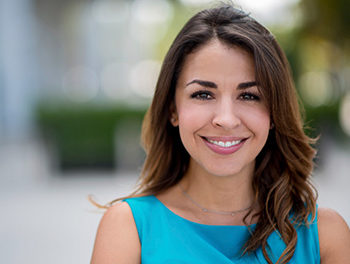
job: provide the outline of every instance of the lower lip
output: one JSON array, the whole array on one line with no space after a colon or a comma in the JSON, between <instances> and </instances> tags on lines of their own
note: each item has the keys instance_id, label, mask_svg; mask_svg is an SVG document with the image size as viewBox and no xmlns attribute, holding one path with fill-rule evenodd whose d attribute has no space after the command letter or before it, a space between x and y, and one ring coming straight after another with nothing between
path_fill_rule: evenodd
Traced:
<instances>
[{"instance_id":1,"label":"lower lip","mask_svg":"<svg viewBox=\"0 0 350 264\"><path fill-rule=\"evenodd\" d=\"M204 138L202 138L202 139L207 146L214 152L218 154L224 155L228 155L234 153L240 149L243 145L245 143L246 139L242 140L239 144L228 147L222 147L212 143L208 141Z\"/></svg>"}]
</instances>

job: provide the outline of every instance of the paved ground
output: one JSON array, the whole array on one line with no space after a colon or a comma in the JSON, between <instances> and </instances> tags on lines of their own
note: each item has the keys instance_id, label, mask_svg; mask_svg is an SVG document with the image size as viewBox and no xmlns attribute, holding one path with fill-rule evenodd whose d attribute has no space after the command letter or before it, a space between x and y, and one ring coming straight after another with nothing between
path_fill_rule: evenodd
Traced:
<instances>
[{"instance_id":1,"label":"paved ground","mask_svg":"<svg viewBox=\"0 0 350 264\"><path fill-rule=\"evenodd\" d=\"M128 193L136 182L136 173L118 172L111 174L100 172L82 172L72 175L60 175L50 172L46 153L41 146L33 142L21 142L23 143L0 145L0 205L1 211L0 224L0 242L1 262L8 264L22 263L33 264L66 264L89 263L97 226L102 214L89 203L86 198L88 194L94 194L99 202L105 202ZM330 145L322 166L316 174L315 179L320 195L319 204L337 209L350 224L349 188L350 184L350 152L342 151Z\"/></svg>"}]
</instances>

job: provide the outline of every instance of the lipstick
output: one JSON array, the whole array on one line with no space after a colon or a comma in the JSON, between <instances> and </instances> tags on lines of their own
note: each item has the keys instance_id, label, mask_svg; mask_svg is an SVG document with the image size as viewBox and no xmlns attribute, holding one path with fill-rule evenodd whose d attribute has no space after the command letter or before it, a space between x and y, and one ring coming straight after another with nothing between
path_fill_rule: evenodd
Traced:
<instances>
[{"instance_id":1,"label":"lipstick","mask_svg":"<svg viewBox=\"0 0 350 264\"><path fill-rule=\"evenodd\" d=\"M214 152L218 154L224 155L228 155L234 153L240 149L244 144L247 139L248 138L224 138L222 141L218 139L223 139L223 138L208 138L202 137L202 139L207 146ZM230 139L229 141L226 139Z\"/></svg>"}]
</instances>

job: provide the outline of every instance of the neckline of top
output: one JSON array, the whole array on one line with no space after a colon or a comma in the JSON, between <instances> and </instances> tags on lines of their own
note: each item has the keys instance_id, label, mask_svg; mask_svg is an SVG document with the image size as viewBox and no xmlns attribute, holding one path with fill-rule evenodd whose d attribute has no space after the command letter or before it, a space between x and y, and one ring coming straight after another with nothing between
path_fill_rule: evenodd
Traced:
<instances>
[{"instance_id":1,"label":"neckline of top","mask_svg":"<svg viewBox=\"0 0 350 264\"><path fill-rule=\"evenodd\" d=\"M210 227L221 228L253 228L257 225L255 224L247 225L213 225L203 224L189 220L177 214L172 211L161 201L154 195L150 195L150 197L152 197L171 215L181 220L191 224L193 225L205 227L210 228Z\"/></svg>"}]
</instances>

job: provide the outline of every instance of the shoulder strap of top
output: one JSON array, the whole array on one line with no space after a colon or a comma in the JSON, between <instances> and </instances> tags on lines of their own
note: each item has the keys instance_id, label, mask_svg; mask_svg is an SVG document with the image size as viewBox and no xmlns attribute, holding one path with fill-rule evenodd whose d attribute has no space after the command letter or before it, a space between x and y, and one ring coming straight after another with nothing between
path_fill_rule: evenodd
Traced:
<instances>
[{"instance_id":1,"label":"shoulder strap of top","mask_svg":"<svg viewBox=\"0 0 350 264\"><path fill-rule=\"evenodd\" d=\"M134 219L138 232L141 241L143 236L143 232L147 226L144 226L150 223L148 222L155 220L153 217L158 214L156 212L158 203L157 202L155 197L153 196L144 196L142 197L137 197L125 199L124 201L127 202L131 209Z\"/></svg>"}]
</instances>

